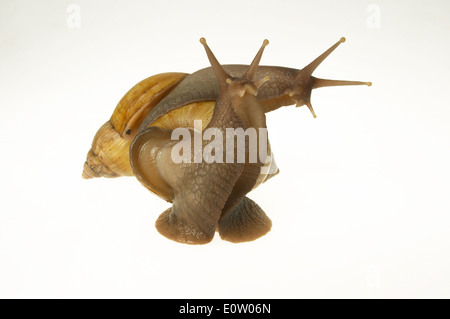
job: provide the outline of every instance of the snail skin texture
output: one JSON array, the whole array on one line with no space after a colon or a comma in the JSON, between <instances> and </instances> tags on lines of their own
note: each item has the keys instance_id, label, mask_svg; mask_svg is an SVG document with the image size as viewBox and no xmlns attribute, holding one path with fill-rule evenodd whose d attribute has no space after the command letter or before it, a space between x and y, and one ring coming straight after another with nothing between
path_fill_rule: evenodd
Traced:
<instances>
[{"instance_id":1,"label":"snail skin texture","mask_svg":"<svg viewBox=\"0 0 450 319\"><path fill-rule=\"evenodd\" d=\"M218 136L226 136L227 129L242 130L254 129L259 139L266 130L266 113L288 105L307 106L315 118L316 116L310 101L311 91L317 88L330 86L363 85L371 86L370 82L330 80L316 78L311 75L322 61L346 39L341 39L313 61L301 70L275 66L258 66L267 41L265 41L250 65L220 65L203 37L200 41L204 47L211 66L191 74L179 73L163 73L148 78L135 85L119 102L110 120L101 127L95 136L83 170L83 178L134 176L149 190L174 205L159 216L155 225L161 234L177 242L189 244L204 244L210 242L217 231L222 239L235 243L255 240L270 231L272 222L258 205L246 196L250 191L278 173L268 140L265 154L255 161L250 159L249 142L241 150L235 142L231 151L233 161L227 161L215 153L216 161L196 160L194 146L188 157L188 161L177 162L173 160L173 152L180 141L172 138L175 129L186 128L187 136L195 140L195 134L214 129ZM201 139L198 145L202 155L210 146L211 140ZM239 151L243 151L244 156L239 160ZM200 123L199 128L193 123Z\"/></svg>"}]
</instances>

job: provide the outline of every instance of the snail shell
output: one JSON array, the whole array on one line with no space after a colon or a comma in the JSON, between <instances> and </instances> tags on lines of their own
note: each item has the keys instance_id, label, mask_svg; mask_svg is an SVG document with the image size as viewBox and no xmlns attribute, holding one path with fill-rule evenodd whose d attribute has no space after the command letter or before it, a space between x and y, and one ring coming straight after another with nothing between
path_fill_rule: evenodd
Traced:
<instances>
[{"instance_id":1,"label":"snail shell","mask_svg":"<svg viewBox=\"0 0 450 319\"><path fill-rule=\"evenodd\" d=\"M109 178L123 176L132 176L134 175L130 165L129 156L129 148L131 143L138 132L138 129L143 120L156 105L188 74L182 73L164 73L152 76L143 80L130 89L119 102L112 115L109 121L104 124L98 131L93 139L92 146L87 155L83 170L82 177L86 179L97 177L105 177Z\"/></svg>"}]
</instances>

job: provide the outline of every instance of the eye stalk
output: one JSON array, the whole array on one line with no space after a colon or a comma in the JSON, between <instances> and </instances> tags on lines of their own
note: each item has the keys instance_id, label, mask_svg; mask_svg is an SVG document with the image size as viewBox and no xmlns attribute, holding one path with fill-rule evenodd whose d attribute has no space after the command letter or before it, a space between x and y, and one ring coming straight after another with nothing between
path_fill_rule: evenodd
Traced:
<instances>
[{"instance_id":1,"label":"eye stalk","mask_svg":"<svg viewBox=\"0 0 450 319\"><path fill-rule=\"evenodd\" d=\"M306 105L309 109L315 119L316 115L314 111L310 100L311 98L311 91L317 88L333 86L363 85L372 86L371 82L350 81L342 80L332 80L313 77L312 74L319 65L342 43L343 43L347 40L343 37L332 46L313 61L301 70L299 71L292 89L287 92L289 96L295 103L297 107Z\"/></svg>"},{"instance_id":2,"label":"eye stalk","mask_svg":"<svg viewBox=\"0 0 450 319\"><path fill-rule=\"evenodd\" d=\"M265 48L270 42L266 39L264 40L262 45L252 62L245 72L241 77L233 77L226 72L220 64L207 44L205 38L201 37L200 42L204 47L208 58L218 80L220 89L223 90L229 90L231 95L242 97L247 93L256 96L258 88L269 79L268 75L254 82L253 78L260 61Z\"/></svg>"}]
</instances>

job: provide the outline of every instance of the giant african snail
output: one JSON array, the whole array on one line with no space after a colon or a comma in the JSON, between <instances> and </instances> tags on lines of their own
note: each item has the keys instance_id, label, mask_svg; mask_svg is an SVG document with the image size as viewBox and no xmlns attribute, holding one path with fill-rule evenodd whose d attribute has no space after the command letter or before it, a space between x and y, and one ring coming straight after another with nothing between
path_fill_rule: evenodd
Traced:
<instances>
[{"instance_id":1,"label":"giant african snail","mask_svg":"<svg viewBox=\"0 0 450 319\"><path fill-rule=\"evenodd\" d=\"M101 127L95 137L85 163L83 173L83 178L129 176L135 175L144 186L173 205L158 218L156 225L159 232L170 239L183 243L200 244L210 242L216 230L223 239L234 242L251 241L267 233L271 227L271 222L258 205L245 196L252 189L278 173L268 145L267 160L254 163L248 162L248 148L245 163L194 163L174 163L170 151L178 141L171 140L171 132L180 127L190 128L190 134L194 134L194 120L201 120L201 131L213 127L223 131L227 128L265 128L265 113L287 105L307 106L316 118L310 99L312 89L329 86L356 85L372 85L367 82L328 80L316 78L311 75L321 62L346 39L342 38L302 70L271 66L258 66L264 47L268 44L266 40L251 65L220 65L203 39L201 41L205 48L212 67L206 68L189 75L182 73L166 73L153 76L142 81L135 86L121 99L110 120ZM202 141L201 148L209 147L207 142Z\"/></svg>"}]
</instances>

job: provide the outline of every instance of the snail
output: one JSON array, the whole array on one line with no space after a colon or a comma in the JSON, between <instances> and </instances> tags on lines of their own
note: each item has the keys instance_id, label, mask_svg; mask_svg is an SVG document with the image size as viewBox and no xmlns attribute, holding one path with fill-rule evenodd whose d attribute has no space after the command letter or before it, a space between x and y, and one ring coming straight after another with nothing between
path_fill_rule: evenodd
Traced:
<instances>
[{"instance_id":1,"label":"snail","mask_svg":"<svg viewBox=\"0 0 450 319\"><path fill-rule=\"evenodd\" d=\"M263 52L269 41L265 41L250 65L220 65L203 37L202 42L211 66L191 74L181 73L163 73L148 78L138 83L121 99L110 120L101 127L95 136L83 170L83 178L104 177L134 176L149 190L174 205L159 216L155 224L158 231L169 239L182 243L193 244L204 244L210 242L217 231L222 239L235 243L255 240L270 231L272 222L260 207L245 195L278 173L268 140L262 156L255 161L251 160L249 145L244 142L243 160L237 161L239 149L236 145L231 151L233 161L223 161L225 155L215 152L214 157L220 161L195 161L196 148L192 146L182 162L175 162L173 155L179 141L173 138L173 132L185 127L188 137L195 139L196 134L215 129L215 139L226 134L228 129L241 130L254 129L258 138L262 138L266 129L266 113L288 105L307 106L315 118L316 116L310 100L312 89L330 86L361 85L371 86L371 82L349 81L320 79L312 76L313 71L346 39L341 39L301 70L275 66L258 66ZM210 147L212 135L208 140L201 139L199 145L201 155Z\"/></svg>"}]
</instances>

